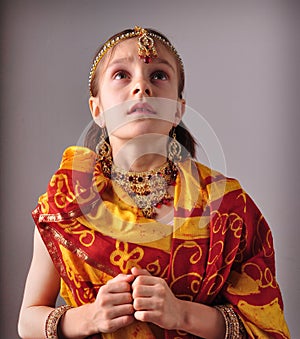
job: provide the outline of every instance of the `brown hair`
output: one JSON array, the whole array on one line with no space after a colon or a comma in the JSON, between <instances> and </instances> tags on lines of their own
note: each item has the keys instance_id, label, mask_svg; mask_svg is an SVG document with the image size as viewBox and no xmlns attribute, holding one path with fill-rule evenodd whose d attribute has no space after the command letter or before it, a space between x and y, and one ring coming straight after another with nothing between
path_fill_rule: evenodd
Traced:
<instances>
[{"instance_id":1,"label":"brown hair","mask_svg":"<svg viewBox=\"0 0 300 339\"><path fill-rule=\"evenodd\" d=\"M195 150L196 142L194 138L191 134L187 129L182 121L175 127L176 139L183 147L185 149L183 153L189 153L191 157L195 158ZM84 145L89 148L95 151L96 146L98 143L102 132L100 127L94 122L93 122L85 137ZM179 76L178 87L178 97L182 100L183 94L185 77L183 67L181 67L178 60L176 58ZM99 72L97 69L90 81L90 89L91 93L94 97L98 95L98 76ZM168 38L161 33L155 30L147 28L147 31L156 35L159 36L166 41L171 44ZM114 35L107 40L109 41L118 37L123 34L130 33L134 30L130 29L127 29ZM94 60L102 49L104 45L104 43L98 50L95 55ZM173 129L170 132L169 136L172 137ZM108 138L106 142L109 142Z\"/></svg>"}]
</instances>

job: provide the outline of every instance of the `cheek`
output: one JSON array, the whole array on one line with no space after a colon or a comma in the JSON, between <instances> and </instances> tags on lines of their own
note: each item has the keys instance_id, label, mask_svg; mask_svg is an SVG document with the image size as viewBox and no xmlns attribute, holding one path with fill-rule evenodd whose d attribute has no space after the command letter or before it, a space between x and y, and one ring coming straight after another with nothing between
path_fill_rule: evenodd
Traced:
<instances>
[{"instance_id":1,"label":"cheek","mask_svg":"<svg viewBox=\"0 0 300 339\"><path fill-rule=\"evenodd\" d=\"M102 92L101 90L100 101L102 109L102 112L112 109L117 105L118 105L124 101L121 96L120 91L113 91L112 89L106 90L105 91L105 87Z\"/></svg>"},{"instance_id":2,"label":"cheek","mask_svg":"<svg viewBox=\"0 0 300 339\"><path fill-rule=\"evenodd\" d=\"M132 103L120 100L119 99L120 103L118 101L115 96L109 98L106 98L106 103L104 106L103 114L106 125L106 127L110 135L113 131L117 130L125 124L129 122L128 121L127 113Z\"/></svg>"}]
</instances>

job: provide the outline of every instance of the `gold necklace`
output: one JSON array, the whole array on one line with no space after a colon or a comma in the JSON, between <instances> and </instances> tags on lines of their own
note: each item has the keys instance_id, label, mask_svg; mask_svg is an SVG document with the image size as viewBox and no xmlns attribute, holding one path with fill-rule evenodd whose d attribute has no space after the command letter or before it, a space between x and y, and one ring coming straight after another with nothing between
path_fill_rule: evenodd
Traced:
<instances>
[{"instance_id":1,"label":"gold necklace","mask_svg":"<svg viewBox=\"0 0 300 339\"><path fill-rule=\"evenodd\" d=\"M117 167L113 163L111 170L111 179L121 187L126 192L127 192L136 204L142 211L143 215L147 218L152 218L156 216L155 208L159 208L162 204L169 205L173 198L168 192L168 186L174 185L178 171L175 165L169 160L165 164L158 168L143 172L137 172L129 171L129 172Z\"/></svg>"}]
</instances>

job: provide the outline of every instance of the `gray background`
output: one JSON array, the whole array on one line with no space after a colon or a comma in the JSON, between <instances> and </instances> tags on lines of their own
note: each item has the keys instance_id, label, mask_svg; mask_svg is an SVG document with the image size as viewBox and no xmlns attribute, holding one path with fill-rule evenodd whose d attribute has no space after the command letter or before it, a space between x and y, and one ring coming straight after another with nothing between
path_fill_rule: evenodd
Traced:
<instances>
[{"instance_id":1,"label":"gray background","mask_svg":"<svg viewBox=\"0 0 300 339\"><path fill-rule=\"evenodd\" d=\"M166 34L173 42L184 60L187 76L185 95L188 105L206 119L219 140L225 156L227 175L238 178L263 212L273 231L277 264L277 274L285 304L285 313L293 338L300 338L299 313L300 295L299 226L299 147L297 143L299 123L299 53L297 25L299 21L299 7L296 1L263 0L243 1L162 1L158 0L136 1L63 0L59 1L8 0L1 2L1 207L1 338L10 339L17 338L16 323L32 249L33 224L30 213L35 206L38 196L45 191L48 180L57 167L64 148L77 142L82 132L90 121L87 85L90 62L99 44L114 33L137 24L156 28Z\"/></svg>"}]
</instances>

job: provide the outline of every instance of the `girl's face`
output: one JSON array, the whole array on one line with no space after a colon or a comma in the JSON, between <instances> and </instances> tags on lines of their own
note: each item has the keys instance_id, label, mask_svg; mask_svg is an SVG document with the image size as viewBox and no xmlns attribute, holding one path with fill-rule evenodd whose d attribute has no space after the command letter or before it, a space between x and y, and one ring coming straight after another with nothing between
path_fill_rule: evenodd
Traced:
<instances>
[{"instance_id":1,"label":"girl's face","mask_svg":"<svg viewBox=\"0 0 300 339\"><path fill-rule=\"evenodd\" d=\"M167 135L172 127L178 124L181 119L184 104L183 100L178 98L178 76L177 63L175 57L163 44L156 42L156 48L158 53L158 57L153 59L150 63L146 64L138 55L138 49L137 38L132 38L119 43L106 57L99 65L98 73L98 97L90 97L90 108L96 122L102 127L107 127L111 142L115 138L127 140L143 134L152 133Z\"/></svg>"}]
</instances>

